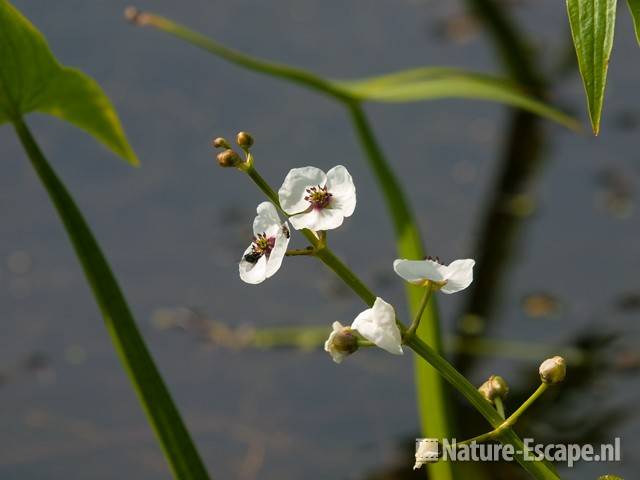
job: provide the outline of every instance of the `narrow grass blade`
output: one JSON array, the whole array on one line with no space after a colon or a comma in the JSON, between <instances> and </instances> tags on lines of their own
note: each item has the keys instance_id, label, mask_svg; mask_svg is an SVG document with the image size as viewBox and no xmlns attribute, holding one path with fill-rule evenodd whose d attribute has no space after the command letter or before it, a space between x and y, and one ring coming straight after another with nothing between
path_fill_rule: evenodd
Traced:
<instances>
[{"instance_id":1,"label":"narrow grass blade","mask_svg":"<svg viewBox=\"0 0 640 480\"><path fill-rule=\"evenodd\" d=\"M140 334L121 290L98 244L74 201L45 158L23 119L15 119L14 127L39 177L46 189L64 225L96 299L113 342L141 401L149 420L155 431L176 478L180 480L205 480L209 477L191 438Z\"/></svg>"}]
</instances>

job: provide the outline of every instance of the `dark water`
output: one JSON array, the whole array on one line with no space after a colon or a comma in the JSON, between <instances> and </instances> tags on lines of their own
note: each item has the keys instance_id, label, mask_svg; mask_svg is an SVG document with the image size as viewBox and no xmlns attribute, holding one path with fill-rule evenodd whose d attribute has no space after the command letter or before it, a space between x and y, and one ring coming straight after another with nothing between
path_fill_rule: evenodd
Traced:
<instances>
[{"instance_id":1,"label":"dark water","mask_svg":"<svg viewBox=\"0 0 640 480\"><path fill-rule=\"evenodd\" d=\"M357 213L331 238L335 248L383 296L399 305L403 302L402 286L389 272L394 253L390 222L342 108L312 93L235 68L157 32L134 29L121 19L126 2L61 0L57 2L18 1L14 3L43 31L61 62L80 67L99 80L115 104L144 167L132 170L77 129L53 119L33 115L29 120L46 154L76 197L112 263L150 347L216 478L364 478L368 473L393 467L403 443L409 448L417 428L410 357L392 358L379 352L360 353L338 368L322 353L237 351L212 347L188 335L157 330L151 321L161 309L188 306L229 325L329 324L336 319L349 323L362 306L319 266L306 259L290 259L274 279L256 288L239 281L236 262L247 241L253 210L262 197L239 173L218 170L208 144L210 137L243 129L255 134L258 167L276 187L290 167L311 164L325 169L342 162L352 172L359 192ZM62 227L9 127L0 130L3 173L0 178L0 477L4 479L77 478L169 478L168 470L112 347ZM639 180L640 56L625 9L621 4L601 137L579 136L548 123L544 166L534 187L537 211L525 224L497 309L494 337L541 342L567 341L579 334L623 333L612 354L632 368L637 353L640 243L636 195ZM498 65L486 38L467 24L457 3L410 0L241 2L142 2L138 5L175 18L246 52L306 67L333 77L365 76L418 65L443 64L496 72ZM367 109L398 174L404 179L431 251L446 260L471 255L485 196L496 171L507 116L503 107L481 102L443 101L400 106L376 105ZM548 67L562 61L568 37L564 8L556 1L519 4L515 11L535 39ZM596 414L606 408L622 408L638 401L638 377L627 367L624 374L603 371L568 400L570 408ZM580 465L564 472L568 478L592 478L607 472L630 476L637 470L640 424L632 413L604 433L604 440L622 436L623 463ZM535 362L504 360L479 362L471 375L477 384L491 372L505 372L514 385L528 386L520 372L535 370ZM585 118L582 88L574 71L558 84L554 95ZM561 305L555 315L534 319L523 310L523 297L547 293ZM441 299L447 329L463 295ZM547 434L556 439L564 427L549 420Z\"/></svg>"}]
</instances>

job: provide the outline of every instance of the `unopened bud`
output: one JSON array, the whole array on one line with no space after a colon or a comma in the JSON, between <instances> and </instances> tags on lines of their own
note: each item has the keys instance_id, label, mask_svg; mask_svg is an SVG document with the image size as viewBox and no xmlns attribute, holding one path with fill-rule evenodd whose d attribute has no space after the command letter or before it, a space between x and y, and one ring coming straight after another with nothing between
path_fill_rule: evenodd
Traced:
<instances>
[{"instance_id":1,"label":"unopened bud","mask_svg":"<svg viewBox=\"0 0 640 480\"><path fill-rule=\"evenodd\" d=\"M237 153L231 149L227 149L217 155L218 164L222 167L234 167L241 163L241 159Z\"/></svg>"},{"instance_id":2,"label":"unopened bud","mask_svg":"<svg viewBox=\"0 0 640 480\"><path fill-rule=\"evenodd\" d=\"M252 137L249 133L242 131L237 134L236 141L239 146L243 148L248 148L252 146L254 141Z\"/></svg>"},{"instance_id":3,"label":"unopened bud","mask_svg":"<svg viewBox=\"0 0 640 480\"><path fill-rule=\"evenodd\" d=\"M141 11L138 8L131 6L125 8L124 15L125 19L129 22L135 25L143 26L149 23L149 15Z\"/></svg>"},{"instance_id":4,"label":"unopened bud","mask_svg":"<svg viewBox=\"0 0 640 480\"><path fill-rule=\"evenodd\" d=\"M344 358L345 357L355 352L358 348L358 339L354 332L350 327L345 327L337 321L333 323L332 328L333 329L325 343L324 348L326 352L328 352L336 363L341 363Z\"/></svg>"},{"instance_id":5,"label":"unopened bud","mask_svg":"<svg viewBox=\"0 0 640 480\"><path fill-rule=\"evenodd\" d=\"M212 142L212 146L215 148L222 148L229 149L231 148L227 142L223 137L216 137Z\"/></svg>"},{"instance_id":6,"label":"unopened bud","mask_svg":"<svg viewBox=\"0 0 640 480\"><path fill-rule=\"evenodd\" d=\"M546 360L540 365L539 370L541 381L547 384L556 384L560 383L565 379L566 373L566 364L565 359L559 356L555 356Z\"/></svg>"},{"instance_id":7,"label":"unopened bud","mask_svg":"<svg viewBox=\"0 0 640 480\"><path fill-rule=\"evenodd\" d=\"M499 376L493 375L479 387L478 390L485 399L491 403L493 403L496 398L504 399L507 395L509 391L509 388L505 380Z\"/></svg>"}]
</instances>

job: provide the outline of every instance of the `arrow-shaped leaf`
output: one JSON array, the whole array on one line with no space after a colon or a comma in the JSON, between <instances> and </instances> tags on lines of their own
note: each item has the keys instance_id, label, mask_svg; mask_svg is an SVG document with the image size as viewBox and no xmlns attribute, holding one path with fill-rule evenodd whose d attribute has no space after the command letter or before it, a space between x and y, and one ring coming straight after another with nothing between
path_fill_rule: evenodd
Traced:
<instances>
[{"instance_id":1,"label":"arrow-shaped leaf","mask_svg":"<svg viewBox=\"0 0 640 480\"><path fill-rule=\"evenodd\" d=\"M59 117L86 131L117 154L133 164L137 164L138 160L127 140L116 113L110 101L96 81L80 71L60 65L52 54L42 34L6 0L0 0L0 124L10 121L12 122L26 114L38 111Z\"/></svg>"},{"instance_id":2,"label":"arrow-shaped leaf","mask_svg":"<svg viewBox=\"0 0 640 480\"><path fill-rule=\"evenodd\" d=\"M599 134L608 66L612 48L614 35L616 8L616 0L567 0L567 8L573 41L578 59L579 67L586 93L590 119L594 134Z\"/></svg>"}]
</instances>

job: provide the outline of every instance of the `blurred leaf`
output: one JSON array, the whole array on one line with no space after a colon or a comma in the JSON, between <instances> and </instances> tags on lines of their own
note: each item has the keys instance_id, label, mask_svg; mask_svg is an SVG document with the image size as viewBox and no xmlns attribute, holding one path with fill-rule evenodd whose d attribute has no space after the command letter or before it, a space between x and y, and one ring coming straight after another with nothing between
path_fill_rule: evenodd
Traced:
<instances>
[{"instance_id":1,"label":"blurred leaf","mask_svg":"<svg viewBox=\"0 0 640 480\"><path fill-rule=\"evenodd\" d=\"M567 0L567 8L573 40L578 60L579 67L586 93L590 119L595 136L599 133L608 66L613 43L616 8L616 0Z\"/></svg>"},{"instance_id":2,"label":"blurred leaf","mask_svg":"<svg viewBox=\"0 0 640 480\"><path fill-rule=\"evenodd\" d=\"M627 0L630 11L632 16L636 38L640 45L640 0Z\"/></svg>"},{"instance_id":3,"label":"blurred leaf","mask_svg":"<svg viewBox=\"0 0 640 480\"><path fill-rule=\"evenodd\" d=\"M114 152L136 166L139 161L129 144L113 107L109 100L95 80L77 70L62 66L57 62L40 32L6 0L0 0L0 86L0 123L13 122L25 114L37 111L55 116L67 121L86 131Z\"/></svg>"},{"instance_id":4,"label":"blurred leaf","mask_svg":"<svg viewBox=\"0 0 640 480\"><path fill-rule=\"evenodd\" d=\"M367 100L381 102L409 102L445 98L463 98L493 101L524 109L564 125L575 130L580 128L575 119L527 94L523 89L510 81L486 75L464 71L459 69L442 67L426 67L360 80L339 82L337 84L358 100Z\"/></svg>"}]
</instances>

